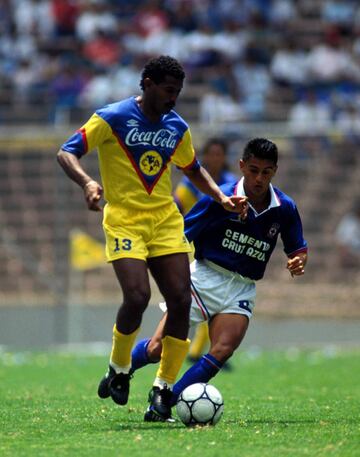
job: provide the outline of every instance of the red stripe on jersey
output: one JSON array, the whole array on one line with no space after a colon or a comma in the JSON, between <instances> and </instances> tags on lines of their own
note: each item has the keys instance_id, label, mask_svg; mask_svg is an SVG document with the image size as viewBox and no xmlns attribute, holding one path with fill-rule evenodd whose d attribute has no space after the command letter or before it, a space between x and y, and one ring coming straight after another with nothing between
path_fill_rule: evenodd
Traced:
<instances>
[{"instance_id":1,"label":"red stripe on jersey","mask_svg":"<svg viewBox=\"0 0 360 457\"><path fill-rule=\"evenodd\" d=\"M286 255L290 258L293 257L300 253L306 253L308 252L308 248L306 247L302 247L304 248L301 248Z\"/></svg>"},{"instance_id":2,"label":"red stripe on jersey","mask_svg":"<svg viewBox=\"0 0 360 457\"><path fill-rule=\"evenodd\" d=\"M82 128L77 130L77 132L81 134L83 143L84 143L85 153L84 151L85 155L88 151L88 143L87 139L86 132L85 128Z\"/></svg>"},{"instance_id":3,"label":"red stripe on jersey","mask_svg":"<svg viewBox=\"0 0 360 457\"><path fill-rule=\"evenodd\" d=\"M203 316L204 320L207 320L207 316L206 312L203 307L200 300L195 293L193 289L191 289L191 293L194 298L196 303L200 310Z\"/></svg>"},{"instance_id":4,"label":"red stripe on jersey","mask_svg":"<svg viewBox=\"0 0 360 457\"><path fill-rule=\"evenodd\" d=\"M182 170L190 170L195 166L193 165L197 165L198 162L196 157L194 157L193 161L190 163L192 164L190 164L185 167L178 167Z\"/></svg>"}]
</instances>

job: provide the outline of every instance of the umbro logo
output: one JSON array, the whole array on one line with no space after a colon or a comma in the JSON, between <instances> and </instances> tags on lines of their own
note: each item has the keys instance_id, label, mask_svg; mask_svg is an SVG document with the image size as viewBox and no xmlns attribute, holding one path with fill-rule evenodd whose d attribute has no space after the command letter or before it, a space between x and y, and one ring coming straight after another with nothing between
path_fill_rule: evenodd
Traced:
<instances>
[{"instance_id":1,"label":"umbro logo","mask_svg":"<svg viewBox=\"0 0 360 457\"><path fill-rule=\"evenodd\" d=\"M138 121L134 119L131 119L127 121L126 124L129 127L133 127L138 126Z\"/></svg>"}]
</instances>

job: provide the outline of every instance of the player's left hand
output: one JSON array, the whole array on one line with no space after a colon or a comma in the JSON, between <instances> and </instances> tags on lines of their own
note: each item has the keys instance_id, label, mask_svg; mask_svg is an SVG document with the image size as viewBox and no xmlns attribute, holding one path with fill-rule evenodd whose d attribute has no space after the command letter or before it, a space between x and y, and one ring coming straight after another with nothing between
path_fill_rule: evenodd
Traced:
<instances>
[{"instance_id":1,"label":"player's left hand","mask_svg":"<svg viewBox=\"0 0 360 457\"><path fill-rule=\"evenodd\" d=\"M247 218L248 206L248 198L245 196L233 196L229 197L225 196L224 197L221 201L223 208L229 211L238 213L241 217L243 219Z\"/></svg>"},{"instance_id":2,"label":"player's left hand","mask_svg":"<svg viewBox=\"0 0 360 457\"><path fill-rule=\"evenodd\" d=\"M304 258L301 256L296 256L288 260L287 264L287 268L292 276L299 276L304 274L305 270L305 265Z\"/></svg>"}]
</instances>

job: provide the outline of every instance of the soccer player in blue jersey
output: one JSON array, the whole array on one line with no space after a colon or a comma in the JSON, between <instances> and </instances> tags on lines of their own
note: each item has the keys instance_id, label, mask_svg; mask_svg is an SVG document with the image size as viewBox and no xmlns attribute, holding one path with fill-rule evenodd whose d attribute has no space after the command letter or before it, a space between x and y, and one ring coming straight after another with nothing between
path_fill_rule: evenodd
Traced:
<instances>
[{"instance_id":1,"label":"soccer player in blue jersey","mask_svg":"<svg viewBox=\"0 0 360 457\"><path fill-rule=\"evenodd\" d=\"M140 83L143 94L100 108L79 130L62 145L57 157L66 174L82 188L87 205L90 210L101 211L100 199L104 196L106 202L103 213L103 227L105 235L107 260L112 263L123 293L123 302L118 311L113 331L113 341L108 370L98 386L98 395L102 398L111 397L115 403L122 405L128 402L131 359L131 351L141 324L142 317L150 298L149 269L167 303L168 315L162 337L162 349L160 365L149 397L150 403L148 416L156 415L162 420L167 420L171 414L171 390L188 350L189 309L191 304L190 275L188 258L189 244L183 233L183 218L173 200L171 185L170 166L173 162L203 192L208 194L226 210L242 213L246 208L246 199L224 194L196 159L188 125L173 109L183 85L185 75L180 63L167 55L149 60L143 70ZM92 178L80 164L80 159L95 147L98 153L102 185Z\"/></svg>"},{"instance_id":2,"label":"soccer player in blue jersey","mask_svg":"<svg viewBox=\"0 0 360 457\"><path fill-rule=\"evenodd\" d=\"M222 138L210 137L205 143L202 149L201 163L215 181L220 186L238 180L238 176L229 171L229 167L227 161L227 144ZM183 176L176 188L174 194L175 200L182 214L186 215L194 205L203 195L192 183L186 176ZM202 356L209 344L208 328L207 321L196 326L195 332L193 336L189 350L188 357L189 361L196 361ZM223 366L229 369L230 365L228 363Z\"/></svg>"},{"instance_id":3,"label":"soccer player in blue jersey","mask_svg":"<svg viewBox=\"0 0 360 457\"><path fill-rule=\"evenodd\" d=\"M302 224L295 202L271 183L277 169L278 153L277 146L267 139L255 138L246 144L240 166L243 176L240 181L220 187L227 196L247 196L249 206L246 218L227 212L212 197L204 196L185 217L185 232L189 241L193 241L195 249L195 259L191 266L192 302L190 314L191 325L205 321L209 323L210 351L192 366L173 387L172 405L176 402L178 396L185 387L197 382L207 382L216 375L240 344L246 333L253 311L256 291L255 283L263 277L268 262L280 235L287 258L286 266L292 276L303 276L307 258L307 244L303 237ZM136 370L147 364L157 362L161 349L161 337L167 318L165 314L152 338L140 341L134 349L132 359L132 370ZM166 305L162 304L162 309L166 310Z\"/></svg>"}]
</instances>

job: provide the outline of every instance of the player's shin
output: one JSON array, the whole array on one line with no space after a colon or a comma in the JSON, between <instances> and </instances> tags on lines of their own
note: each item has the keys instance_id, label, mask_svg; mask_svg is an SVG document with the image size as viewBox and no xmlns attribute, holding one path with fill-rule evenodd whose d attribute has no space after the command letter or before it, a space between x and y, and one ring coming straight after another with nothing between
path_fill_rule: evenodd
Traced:
<instances>
[{"instance_id":1,"label":"player's shin","mask_svg":"<svg viewBox=\"0 0 360 457\"><path fill-rule=\"evenodd\" d=\"M217 374L220 369L222 368L223 364L210 354L205 354L207 355L202 356L200 360L187 370L180 380L173 386L172 393L172 406L176 403L178 397L183 390L188 386L197 383L201 382L206 383Z\"/></svg>"},{"instance_id":2,"label":"player's shin","mask_svg":"<svg viewBox=\"0 0 360 457\"><path fill-rule=\"evenodd\" d=\"M171 388L174 383L189 349L190 341L189 339L183 340L167 335L162 340L162 349L160 365L156 375L156 378L153 385L162 388L166 385Z\"/></svg>"},{"instance_id":3,"label":"player's shin","mask_svg":"<svg viewBox=\"0 0 360 457\"><path fill-rule=\"evenodd\" d=\"M113 330L113 339L112 350L110 358L110 366L114 369L116 373L128 373L130 369L131 365L131 351L140 328L136 329L135 331L130 334L124 334L118 331L115 324Z\"/></svg>"}]
</instances>

